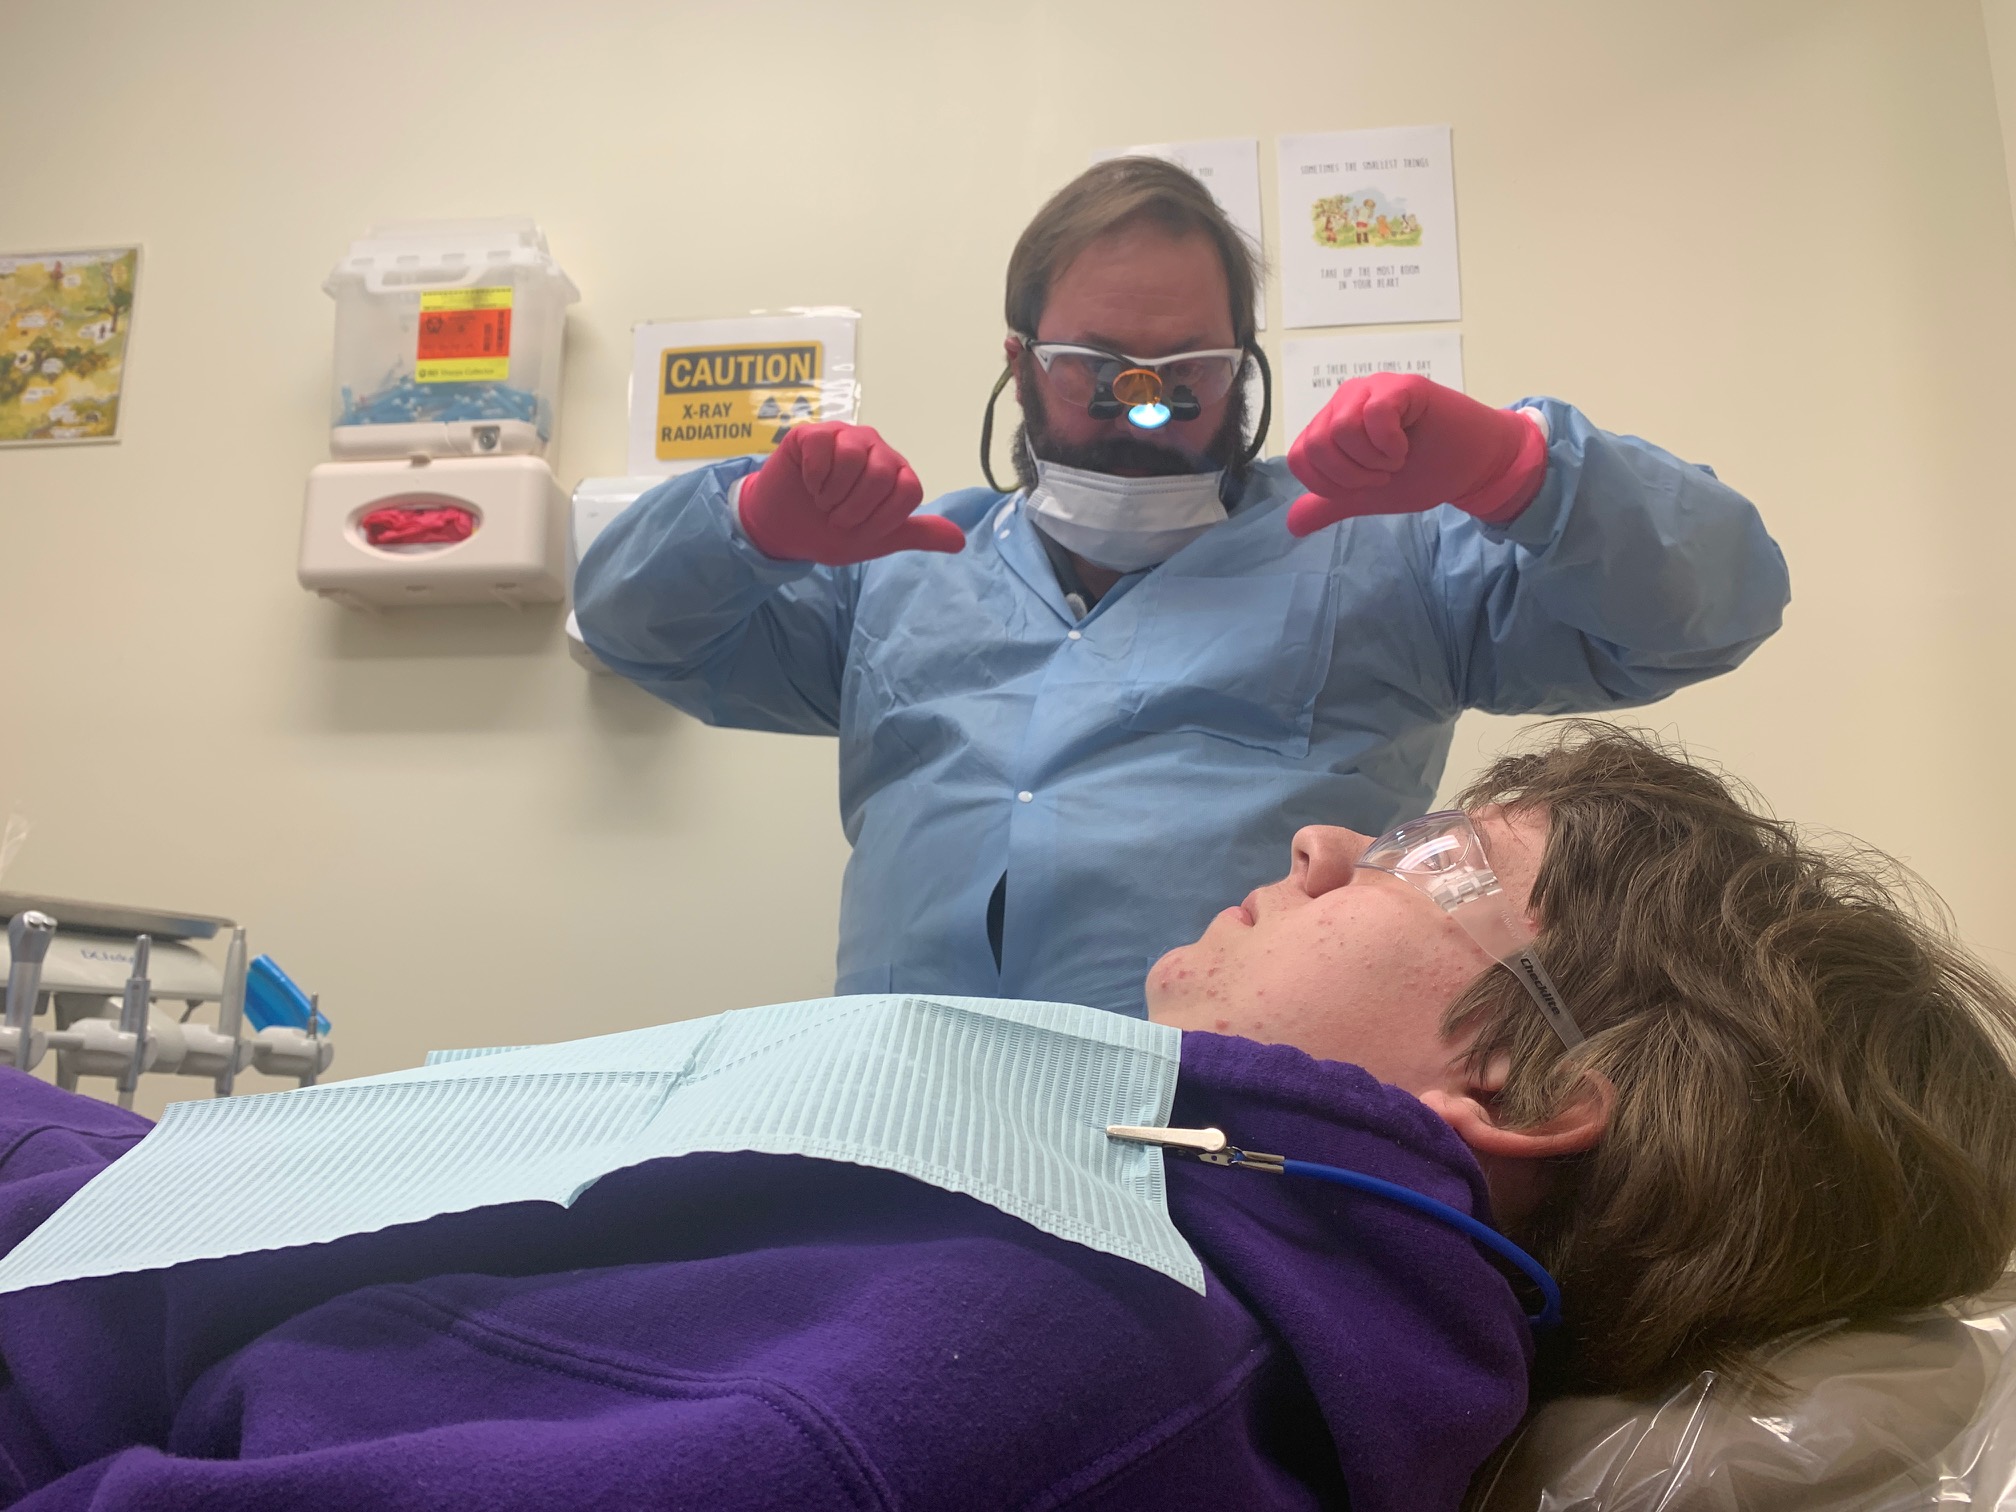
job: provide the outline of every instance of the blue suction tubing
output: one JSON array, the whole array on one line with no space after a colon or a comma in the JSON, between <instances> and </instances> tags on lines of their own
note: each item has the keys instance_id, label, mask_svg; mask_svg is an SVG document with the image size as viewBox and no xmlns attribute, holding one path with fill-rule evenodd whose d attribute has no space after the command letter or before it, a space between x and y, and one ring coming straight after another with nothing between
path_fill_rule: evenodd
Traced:
<instances>
[{"instance_id":1,"label":"blue suction tubing","mask_svg":"<svg viewBox=\"0 0 2016 1512\"><path fill-rule=\"evenodd\" d=\"M1560 1288L1543 1266L1531 1255L1492 1228L1460 1210L1407 1187L1342 1168L1285 1158L1281 1166L1285 1174L1318 1180L1388 1200L1456 1229L1516 1268L1538 1288L1544 1301L1540 1312L1526 1315L1528 1323L1536 1332L1558 1327L1562 1320Z\"/></svg>"}]
</instances>

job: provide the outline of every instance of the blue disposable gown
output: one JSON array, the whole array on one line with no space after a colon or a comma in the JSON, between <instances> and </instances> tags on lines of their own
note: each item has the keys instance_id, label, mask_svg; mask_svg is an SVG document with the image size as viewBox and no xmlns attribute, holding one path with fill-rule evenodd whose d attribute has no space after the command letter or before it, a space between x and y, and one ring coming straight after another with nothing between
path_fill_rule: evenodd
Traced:
<instances>
[{"instance_id":1,"label":"blue disposable gown","mask_svg":"<svg viewBox=\"0 0 2016 1512\"><path fill-rule=\"evenodd\" d=\"M669 481L636 500L589 548L575 584L584 641L614 670L708 724L840 737L840 816L853 849L843 884L836 992L930 991L1084 1003L1142 1015L1144 974L1160 953L1195 938L1216 911L1285 872L1289 837L1303 824L1339 824L1374 834L1430 803L1461 711L1554 714L1640 705L1735 666L1778 627L1789 589L1783 558L1751 504L1712 475L1641 440L1605 433L1559 401L1533 400L1550 425L1548 472L1539 494L1510 526L1495 530L1454 509L1356 519L1297 540L1282 519L1301 488L1279 460L1255 467L1234 515L1159 566L1121 579L1083 620L1074 619L1020 496L962 489L931 506L967 530L962 554L904 553L841 569L770 560L741 535L727 496L755 460L732 461ZM986 931L987 900L1004 872L1009 883L999 970Z\"/></svg>"}]
</instances>

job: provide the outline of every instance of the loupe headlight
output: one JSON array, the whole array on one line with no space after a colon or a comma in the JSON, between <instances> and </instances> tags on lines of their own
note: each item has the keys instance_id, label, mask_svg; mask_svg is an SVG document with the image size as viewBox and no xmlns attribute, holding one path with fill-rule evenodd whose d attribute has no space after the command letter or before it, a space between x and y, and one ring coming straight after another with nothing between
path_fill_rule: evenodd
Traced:
<instances>
[{"instance_id":1,"label":"loupe headlight","mask_svg":"<svg viewBox=\"0 0 2016 1512\"><path fill-rule=\"evenodd\" d=\"M1161 375L1149 366L1123 367L1119 361L1108 361L1101 366L1093 396L1086 408L1093 419L1111 419L1124 414L1130 424L1141 430L1156 430L1173 420L1191 420L1201 414L1201 406L1189 388L1178 385L1166 389Z\"/></svg>"}]
</instances>

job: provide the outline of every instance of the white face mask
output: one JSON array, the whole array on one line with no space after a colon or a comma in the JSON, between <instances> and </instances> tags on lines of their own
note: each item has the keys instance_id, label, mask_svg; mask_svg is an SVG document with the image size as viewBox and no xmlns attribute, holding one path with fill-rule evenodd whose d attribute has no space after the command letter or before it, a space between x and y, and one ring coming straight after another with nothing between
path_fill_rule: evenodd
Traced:
<instances>
[{"instance_id":1,"label":"white face mask","mask_svg":"<svg viewBox=\"0 0 2016 1512\"><path fill-rule=\"evenodd\" d=\"M1157 565L1229 516L1220 498L1223 471L1165 476L1125 477L1073 468L1033 458L1038 480L1027 501L1034 523L1060 545L1098 566L1125 573Z\"/></svg>"}]
</instances>

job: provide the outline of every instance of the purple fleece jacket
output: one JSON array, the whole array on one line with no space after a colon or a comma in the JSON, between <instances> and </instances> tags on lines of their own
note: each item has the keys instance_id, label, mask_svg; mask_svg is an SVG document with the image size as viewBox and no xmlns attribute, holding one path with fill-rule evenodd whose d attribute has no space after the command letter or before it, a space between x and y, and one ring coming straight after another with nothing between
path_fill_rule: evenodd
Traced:
<instances>
[{"instance_id":1,"label":"purple fleece jacket","mask_svg":"<svg viewBox=\"0 0 2016 1512\"><path fill-rule=\"evenodd\" d=\"M559 1509L1156 1509L1453 1509L1476 1466L1521 1417L1529 1347L1514 1290L1462 1237L1402 1209L1320 1184L1171 1161L1170 1208L1208 1272L1203 1297L1146 1268L1048 1236L973 1199L878 1170L794 1157L690 1155L606 1177L569 1210L533 1203L460 1214L324 1245L73 1283L0 1298L0 1503L27 1509L555 1512ZM1174 1123L1223 1127L1239 1144L1378 1174L1482 1214L1483 1180L1466 1150L1423 1104L1352 1067L1241 1039L1186 1034ZM144 1120L0 1068L0 1250L8 1249L148 1129Z\"/></svg>"}]
</instances>

